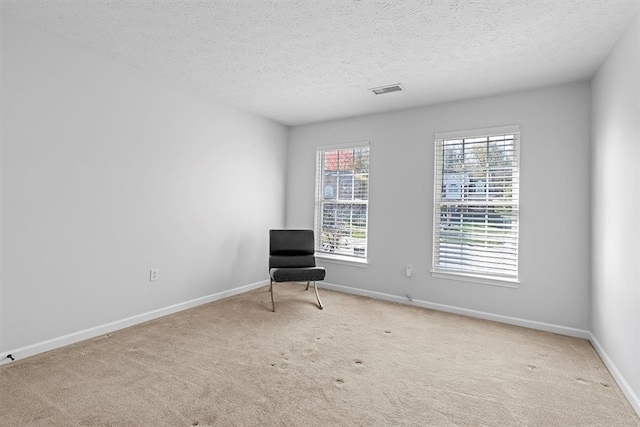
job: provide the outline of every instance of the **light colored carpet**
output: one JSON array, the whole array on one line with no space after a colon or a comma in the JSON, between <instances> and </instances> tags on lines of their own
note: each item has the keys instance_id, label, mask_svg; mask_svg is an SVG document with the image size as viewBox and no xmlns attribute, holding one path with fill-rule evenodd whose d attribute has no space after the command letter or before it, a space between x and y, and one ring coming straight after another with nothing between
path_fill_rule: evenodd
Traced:
<instances>
[{"instance_id":1,"label":"light colored carpet","mask_svg":"<svg viewBox=\"0 0 640 427\"><path fill-rule=\"evenodd\" d=\"M201 425L238 426L309 426L318 425L403 426L640 426L640 421L588 341L324 290L320 291L326 309L317 309L313 291L296 284L277 284L276 294L277 313L271 313L269 293L263 288L0 367L0 425L5 426L36 425L47 426L100 425L119 426L178 426Z\"/></svg>"}]
</instances>

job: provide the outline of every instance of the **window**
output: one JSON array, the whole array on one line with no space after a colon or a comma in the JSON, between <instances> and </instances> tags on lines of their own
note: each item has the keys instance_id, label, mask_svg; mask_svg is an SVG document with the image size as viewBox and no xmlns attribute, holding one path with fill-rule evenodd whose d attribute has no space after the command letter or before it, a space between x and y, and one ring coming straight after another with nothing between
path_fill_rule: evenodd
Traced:
<instances>
[{"instance_id":1,"label":"window","mask_svg":"<svg viewBox=\"0 0 640 427\"><path fill-rule=\"evenodd\" d=\"M518 278L519 131L518 125L507 127L455 133L437 134L435 138L434 221L433 273L452 274L474 278L517 282Z\"/></svg>"},{"instance_id":2,"label":"window","mask_svg":"<svg viewBox=\"0 0 640 427\"><path fill-rule=\"evenodd\" d=\"M367 231L369 180L369 143L360 143L355 145L324 147L319 147L317 151L316 170L316 215L315 220L316 242L316 252L321 255L327 254L339 257L348 257L353 260L366 260L367 254Z\"/></svg>"}]
</instances>

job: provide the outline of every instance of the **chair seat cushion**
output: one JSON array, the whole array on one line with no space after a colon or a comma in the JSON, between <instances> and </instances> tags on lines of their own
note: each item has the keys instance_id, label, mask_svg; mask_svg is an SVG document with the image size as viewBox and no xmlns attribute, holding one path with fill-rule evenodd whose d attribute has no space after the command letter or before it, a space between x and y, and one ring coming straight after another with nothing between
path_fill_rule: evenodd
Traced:
<instances>
[{"instance_id":1,"label":"chair seat cushion","mask_svg":"<svg viewBox=\"0 0 640 427\"><path fill-rule=\"evenodd\" d=\"M302 281L303 282L324 280L326 272L324 267L307 267L303 268L272 268L269 270L271 279L275 282Z\"/></svg>"}]
</instances>

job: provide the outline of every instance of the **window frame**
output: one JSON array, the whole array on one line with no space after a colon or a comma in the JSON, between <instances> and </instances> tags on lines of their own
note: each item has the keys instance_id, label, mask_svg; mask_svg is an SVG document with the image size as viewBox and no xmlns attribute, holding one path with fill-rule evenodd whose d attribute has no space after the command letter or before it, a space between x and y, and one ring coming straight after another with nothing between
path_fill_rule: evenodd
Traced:
<instances>
[{"instance_id":1,"label":"window frame","mask_svg":"<svg viewBox=\"0 0 640 427\"><path fill-rule=\"evenodd\" d=\"M369 236L370 167L370 157L371 149L369 141L361 141L351 143L317 146L315 151L316 155L315 199L314 212L315 251L316 257L323 259L321 260L342 264L360 266L364 267L368 264L369 250L368 246ZM363 149L364 148L368 149L369 163L367 170L367 196L366 200L356 199L351 203L347 200L342 201L347 204L358 204L366 207L364 218L365 225L364 228L365 235L364 250L364 256L353 255L324 251L321 246L322 232L322 223L323 213L322 206L326 203L339 203L338 195L340 190L336 188L336 199L325 199L324 178L325 153L333 151L346 150Z\"/></svg>"},{"instance_id":2,"label":"window frame","mask_svg":"<svg viewBox=\"0 0 640 427\"><path fill-rule=\"evenodd\" d=\"M434 134L434 180L432 200L433 204L432 264L430 270L432 277L513 288L517 288L520 282L519 260L520 240L520 172L521 168L520 151L521 134L519 125L504 126L453 132L440 133ZM513 265L515 273L510 275L493 274L471 269L457 269L450 266L446 268L441 267L442 262L439 258L441 239L440 239L443 222L441 218L441 210L443 203L442 187L445 174L443 170L444 158L439 156L438 149L442 149L445 141L452 140L463 140L475 138L488 138L503 135L514 135L512 169L509 178L517 183L514 194L510 199L505 199L503 204L514 206L515 213L512 218L515 225L510 226L515 239L515 249L511 252L515 259ZM460 204L471 203L474 199L466 196L460 198ZM464 213L459 221L464 221ZM483 192L488 193L489 189ZM485 218L485 223L489 221Z\"/></svg>"}]
</instances>

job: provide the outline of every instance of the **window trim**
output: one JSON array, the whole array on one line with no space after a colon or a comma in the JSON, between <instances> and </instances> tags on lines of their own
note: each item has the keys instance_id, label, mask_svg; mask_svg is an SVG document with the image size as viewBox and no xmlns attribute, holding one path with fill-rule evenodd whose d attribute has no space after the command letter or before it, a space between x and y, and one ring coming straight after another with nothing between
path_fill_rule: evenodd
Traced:
<instances>
[{"instance_id":1,"label":"window trim","mask_svg":"<svg viewBox=\"0 0 640 427\"><path fill-rule=\"evenodd\" d=\"M365 269L369 264L368 258L364 258L352 256L340 255L334 255L327 253L322 252L320 253L316 253L316 259L322 262L360 267Z\"/></svg>"},{"instance_id":2,"label":"window trim","mask_svg":"<svg viewBox=\"0 0 640 427\"><path fill-rule=\"evenodd\" d=\"M455 272L450 272L438 271L431 269L430 272L432 277L436 278L466 282L471 282L471 283L495 286L509 288L518 288L520 283L521 283L519 279L515 279L496 276L485 276Z\"/></svg>"},{"instance_id":3,"label":"window trim","mask_svg":"<svg viewBox=\"0 0 640 427\"><path fill-rule=\"evenodd\" d=\"M430 272L432 277L460 281L511 288L518 288L520 283L520 219L520 179L521 175L520 148L521 132L519 124L504 126L458 131L436 133L433 140L434 146L434 179L432 199L433 207L431 256L432 260ZM440 221L436 221L440 214L436 210L436 192L441 190L436 188L438 181L438 157L435 152L438 140L445 140L488 137L504 134L517 134L515 157L517 166L518 188L516 219L517 241L515 252L515 277L487 274L471 271L467 272L451 270L444 270L436 268L436 243L437 229L440 225Z\"/></svg>"},{"instance_id":4,"label":"window trim","mask_svg":"<svg viewBox=\"0 0 640 427\"><path fill-rule=\"evenodd\" d=\"M316 242L314 242L315 256L322 261L360 267L367 267L369 260L369 215L371 164L370 165L371 143L367 140L353 142L316 146L315 151L316 162L315 167L316 170L315 183L314 220L314 230L316 237ZM366 239L366 243L365 256L363 257L353 255L339 254L318 251L318 243L317 239L321 238L319 233L320 225L318 224L319 216L318 212L319 208L319 202L324 199L321 195L323 190L322 186L318 186L318 166L317 161L319 152L347 149L363 148L367 147L369 151L369 164L368 173L369 179L367 191L367 199L365 203L367 207L366 212L366 225L365 229Z\"/></svg>"}]
</instances>

